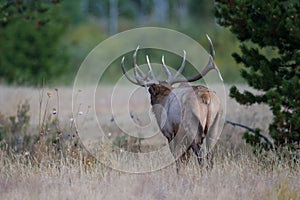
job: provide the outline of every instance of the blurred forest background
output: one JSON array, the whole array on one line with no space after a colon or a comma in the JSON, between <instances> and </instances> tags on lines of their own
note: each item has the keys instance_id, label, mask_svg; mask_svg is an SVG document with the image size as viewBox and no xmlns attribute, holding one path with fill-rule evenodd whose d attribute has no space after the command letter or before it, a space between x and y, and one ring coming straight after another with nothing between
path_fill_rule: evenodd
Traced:
<instances>
[{"instance_id":1,"label":"blurred forest background","mask_svg":"<svg viewBox=\"0 0 300 200\"><path fill-rule=\"evenodd\" d=\"M0 83L4 84L25 85L44 85L71 84L81 63L91 50L102 41L114 34L130 29L139 27L152 26L174 29L188 35L208 49L205 33L211 35L216 51L216 62L219 66L226 83L241 82L240 70L231 55L234 52L239 52L237 39L226 29L218 25L214 16L214 1L206 0L80 0L76 1L70 0L0 0ZM119 58L108 69L103 80L107 83L114 83L121 75ZM176 67L180 61L175 59L174 63L169 64ZM186 70L185 74L193 73Z\"/></svg>"}]
</instances>

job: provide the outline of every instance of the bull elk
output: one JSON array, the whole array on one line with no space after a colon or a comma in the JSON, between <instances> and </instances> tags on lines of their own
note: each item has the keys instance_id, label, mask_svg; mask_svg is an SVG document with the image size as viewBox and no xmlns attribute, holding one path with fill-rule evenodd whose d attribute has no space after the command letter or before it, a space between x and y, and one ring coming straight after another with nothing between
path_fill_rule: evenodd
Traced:
<instances>
[{"instance_id":1,"label":"bull elk","mask_svg":"<svg viewBox=\"0 0 300 200\"><path fill-rule=\"evenodd\" d=\"M210 46L210 54L208 63L198 75L189 78L179 77L185 66L186 58L186 52L184 51L182 64L174 76L171 73L165 63L163 55L162 58L162 66L167 76L167 80L161 81L157 80L153 72L148 56L146 56L147 64L149 71L147 76L136 63L136 59L138 47L133 55L133 67L135 80L130 77L126 71L123 56L121 63L122 72L131 83L147 88L150 94L152 109L159 127L161 131L168 141L170 149L176 161L176 167L178 173L180 161L186 161L190 154L189 152L191 148L196 155L200 168L202 165L201 145L206 137L206 147L208 152L209 164L208 166L212 164L212 150L215 145L219 135L219 124L222 112L220 99L213 90L201 85L190 86L187 82L193 82L198 80L205 76L210 70L215 69L222 81L222 78L218 68L214 62L215 51L211 39L207 36ZM182 83L176 87L172 86L176 83Z\"/></svg>"}]
</instances>

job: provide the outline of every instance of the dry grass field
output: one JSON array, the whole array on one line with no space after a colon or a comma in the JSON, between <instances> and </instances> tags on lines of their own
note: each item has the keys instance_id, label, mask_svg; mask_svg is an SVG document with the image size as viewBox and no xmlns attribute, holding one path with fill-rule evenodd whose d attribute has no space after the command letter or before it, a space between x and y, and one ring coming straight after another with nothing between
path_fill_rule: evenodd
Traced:
<instances>
[{"instance_id":1,"label":"dry grass field","mask_svg":"<svg viewBox=\"0 0 300 200\"><path fill-rule=\"evenodd\" d=\"M299 162L291 167L287 159L280 159L270 155L267 159L253 155L252 148L242 140L243 129L229 125L225 125L217 147L214 162L214 167L210 170L203 169L201 174L195 159L191 159L187 166L183 167L178 176L174 164L165 167L159 170L145 173L128 173L112 169L101 162L88 167L82 162L67 158L59 161L48 158L43 163L37 164L22 154L18 155L9 155L4 151L0 151L0 199L223 199L300 199L300 166ZM138 89L125 86L115 89L110 86L100 87L96 90L95 98L85 95L90 88L80 91L75 91L76 99L73 103L77 114L72 116L72 88L58 88L58 96L53 88L46 88L42 91L34 88L20 88L0 86L1 114L5 116L15 115L19 104L27 99L30 105L31 126L28 130L36 133L41 109L39 103L43 92L42 110L46 109L45 104L47 97L46 92L52 93L47 107L50 114L54 107L59 110L59 118L63 126L67 127L71 120L75 119L79 121L78 126L87 133L93 133L89 137L93 137L97 132L98 124L94 124L91 113L95 112L99 124L105 132L110 132L111 140L115 140L121 133L120 129L114 127L119 126L123 129L134 132L134 126L129 125L132 120L148 130L142 133L147 136L141 142L140 153L156 150L158 147L165 146L166 142L160 133L156 133L158 128L151 122L152 118L150 113L148 96L143 89ZM230 98L226 98L226 119L244 124L248 126L261 128L263 134L267 135L268 122L272 120L270 112L266 106L256 105L245 107L240 106ZM145 159L143 165L156 166L160 160ZM216 92L223 89L219 85L215 85ZM112 123L111 106L114 110L114 120ZM131 158L126 160L127 164L135 161ZM111 98L112 94L117 95L112 102ZM94 98L95 106L90 104ZM134 117L130 118L128 109ZM229 86L225 86L227 94ZM244 85L239 87L247 89ZM127 96L132 96L128 100Z\"/></svg>"}]
</instances>

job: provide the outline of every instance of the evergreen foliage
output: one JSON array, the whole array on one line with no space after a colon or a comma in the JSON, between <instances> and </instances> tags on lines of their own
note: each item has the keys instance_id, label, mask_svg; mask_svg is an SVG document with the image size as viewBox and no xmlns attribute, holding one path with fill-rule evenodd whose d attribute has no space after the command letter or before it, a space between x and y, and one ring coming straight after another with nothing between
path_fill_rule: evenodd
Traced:
<instances>
[{"instance_id":1,"label":"evergreen foliage","mask_svg":"<svg viewBox=\"0 0 300 200\"><path fill-rule=\"evenodd\" d=\"M1 1L0 6L0 78L1 82L4 82L20 84L38 84L43 82L44 80L48 82L67 71L68 71L68 67L67 62L68 58L66 55L65 49L60 44L60 39L65 29L65 23L60 15L60 8L57 1L53 1L49 2L40 0L25 1L19 0L14 1Z\"/></svg>"},{"instance_id":2,"label":"evergreen foliage","mask_svg":"<svg viewBox=\"0 0 300 200\"><path fill-rule=\"evenodd\" d=\"M250 86L259 91L256 93L246 91L240 92L237 87L233 86L230 91L230 96L236 99L240 104L249 105L256 103L268 104L273 114L273 121L269 126L269 133L273 140L276 148L284 146L292 150L299 147L300 139L300 2L287 0L216 0L216 5L215 14L220 25L227 27L232 31L241 42L240 48L241 54L234 53L233 56L237 63L241 63L246 67L240 71L242 76ZM248 142L255 145L260 145L264 142L256 136L250 137L246 133L245 137ZM273 51L273 56L268 55L267 51Z\"/></svg>"}]
</instances>

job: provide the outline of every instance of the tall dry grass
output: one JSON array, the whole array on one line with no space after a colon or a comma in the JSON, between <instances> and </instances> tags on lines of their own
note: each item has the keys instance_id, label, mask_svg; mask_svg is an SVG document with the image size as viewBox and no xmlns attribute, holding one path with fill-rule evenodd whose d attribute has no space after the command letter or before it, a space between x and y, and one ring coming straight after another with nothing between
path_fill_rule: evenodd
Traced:
<instances>
[{"instance_id":1,"label":"tall dry grass","mask_svg":"<svg viewBox=\"0 0 300 200\"><path fill-rule=\"evenodd\" d=\"M100 163L88 167L78 160L71 158L64 159L59 161L48 159L39 164L23 155L10 154L4 151L0 151L0 199L300 199L300 169L299 162L292 166L287 160L271 156L266 159L254 156L250 147L241 139L243 130L226 125L216 150L215 163L213 169L200 171L194 158L181 170L179 175L176 174L175 166L171 165L158 171L139 174L133 174L116 171ZM32 120L32 126L36 126L38 122L39 104L39 90L30 88L12 88L2 86L0 100L2 106L1 113L7 116L15 114L18 103L28 98L31 107L30 113ZM249 107L241 107L228 97L226 118L253 127L260 127L267 135L267 125L272 119L268 107L257 105ZM110 95L113 89L109 87L97 89L95 109L99 120L115 136L120 133L118 129L114 129L110 119ZM71 88L59 88L60 93L60 120L67 123L71 117ZM139 94L134 103L134 113L139 116L148 111L148 104L147 95L143 96ZM167 143L162 136L158 135L148 141L146 139L142 141L142 146L155 149L155 145L161 145ZM93 132L95 127L91 125L88 116L83 127L89 131ZM123 92L117 94L124 97L131 88L123 85ZM79 110L91 105L85 104L85 98L91 98L83 96ZM121 107L126 104L120 97L115 104ZM55 100L49 102L49 108L57 106ZM157 163L144 163L152 166ZM45 91L53 91L53 89L45 89ZM127 115L120 111L119 115ZM154 160L148 162L159 162Z\"/></svg>"},{"instance_id":2,"label":"tall dry grass","mask_svg":"<svg viewBox=\"0 0 300 200\"><path fill-rule=\"evenodd\" d=\"M292 170L288 165L281 161L275 159L273 164L266 165L253 156L249 154L249 150L245 149L233 150L229 152L219 149L214 168L210 171L204 171L200 173L195 161L191 161L178 176L174 166L170 166L159 171L141 174L128 174L108 169L100 165L95 166L87 170L79 163L50 163L47 165L38 166L28 162L23 158L8 159L7 156L0 155L0 189L1 199L300 199L300 179L299 166Z\"/></svg>"}]
</instances>

